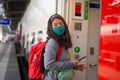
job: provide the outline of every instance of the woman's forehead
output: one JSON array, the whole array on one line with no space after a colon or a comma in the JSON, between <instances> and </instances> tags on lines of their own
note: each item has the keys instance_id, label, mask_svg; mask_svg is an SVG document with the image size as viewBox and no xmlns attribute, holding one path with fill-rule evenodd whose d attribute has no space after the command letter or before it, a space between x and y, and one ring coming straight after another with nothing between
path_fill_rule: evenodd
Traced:
<instances>
[{"instance_id":1,"label":"woman's forehead","mask_svg":"<svg viewBox=\"0 0 120 80\"><path fill-rule=\"evenodd\" d=\"M61 19L57 18L55 18L52 22L52 23L57 22L62 22L63 24L63 21Z\"/></svg>"}]
</instances>

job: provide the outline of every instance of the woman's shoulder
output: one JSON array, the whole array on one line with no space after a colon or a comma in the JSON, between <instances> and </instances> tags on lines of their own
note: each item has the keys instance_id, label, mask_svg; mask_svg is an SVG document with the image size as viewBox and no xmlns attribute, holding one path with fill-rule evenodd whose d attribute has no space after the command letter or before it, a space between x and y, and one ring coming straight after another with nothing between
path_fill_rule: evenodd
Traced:
<instances>
[{"instance_id":1,"label":"woman's shoulder","mask_svg":"<svg viewBox=\"0 0 120 80\"><path fill-rule=\"evenodd\" d=\"M47 42L48 45L58 45L58 44L55 40L51 38L51 40L50 38Z\"/></svg>"}]
</instances>

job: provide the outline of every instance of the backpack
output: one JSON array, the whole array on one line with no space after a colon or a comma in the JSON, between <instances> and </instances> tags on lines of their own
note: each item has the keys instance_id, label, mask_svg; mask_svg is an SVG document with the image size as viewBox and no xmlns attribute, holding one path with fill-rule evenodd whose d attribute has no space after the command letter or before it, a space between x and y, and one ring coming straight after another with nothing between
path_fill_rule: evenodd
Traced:
<instances>
[{"instance_id":1,"label":"backpack","mask_svg":"<svg viewBox=\"0 0 120 80\"><path fill-rule=\"evenodd\" d=\"M44 76L45 69L44 66L44 54L42 54L46 51L44 50L45 48L46 42L41 42L37 43L37 44L32 46L31 49L29 57L28 65L29 63L28 75L30 79L42 79ZM59 59L62 53L62 48L63 47L59 46L58 52L56 56L56 61Z\"/></svg>"}]
</instances>

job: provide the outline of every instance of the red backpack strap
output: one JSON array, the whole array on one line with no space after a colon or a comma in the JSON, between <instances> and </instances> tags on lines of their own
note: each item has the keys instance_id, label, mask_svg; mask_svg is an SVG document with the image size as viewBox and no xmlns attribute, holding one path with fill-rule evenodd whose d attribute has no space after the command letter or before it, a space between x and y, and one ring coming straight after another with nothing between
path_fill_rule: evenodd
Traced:
<instances>
[{"instance_id":1,"label":"red backpack strap","mask_svg":"<svg viewBox=\"0 0 120 80\"><path fill-rule=\"evenodd\" d=\"M56 61L58 61L62 53L62 46L59 45L58 52L56 56Z\"/></svg>"}]
</instances>

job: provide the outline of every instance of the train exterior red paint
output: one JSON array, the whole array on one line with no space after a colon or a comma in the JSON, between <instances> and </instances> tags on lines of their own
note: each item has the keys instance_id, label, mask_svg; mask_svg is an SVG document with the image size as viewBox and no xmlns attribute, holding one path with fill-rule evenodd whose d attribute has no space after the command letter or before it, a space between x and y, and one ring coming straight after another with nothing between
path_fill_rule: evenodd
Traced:
<instances>
[{"instance_id":1,"label":"train exterior red paint","mask_svg":"<svg viewBox=\"0 0 120 80\"><path fill-rule=\"evenodd\" d=\"M99 57L98 72L98 80L120 80L120 0L102 0L101 7L101 25L100 42L100 53Z\"/></svg>"}]
</instances>

